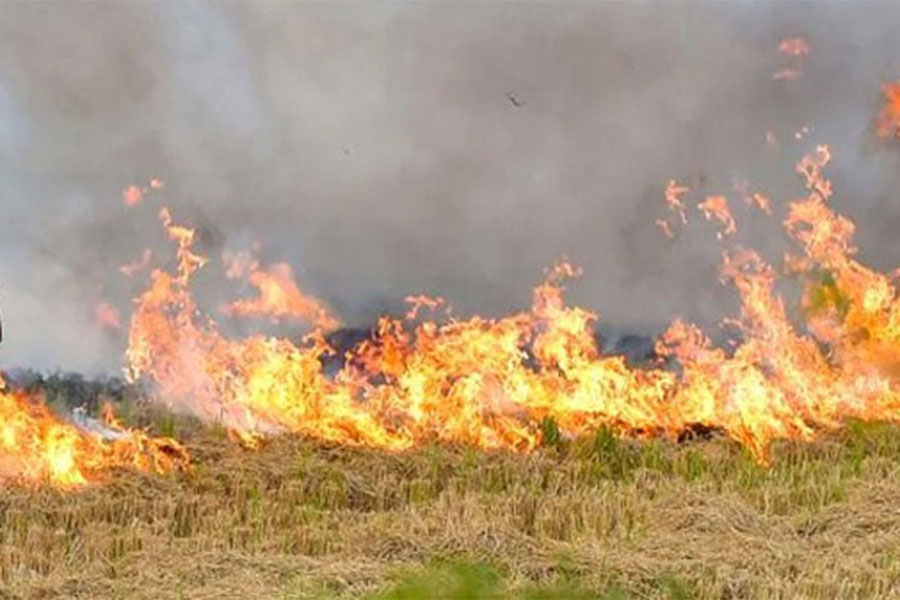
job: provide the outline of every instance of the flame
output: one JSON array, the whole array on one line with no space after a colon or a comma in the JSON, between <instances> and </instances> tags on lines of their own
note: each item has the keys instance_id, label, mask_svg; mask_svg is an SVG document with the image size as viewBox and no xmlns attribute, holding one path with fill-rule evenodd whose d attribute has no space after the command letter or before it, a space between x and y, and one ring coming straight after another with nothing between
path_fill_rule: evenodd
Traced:
<instances>
[{"instance_id":1,"label":"flame","mask_svg":"<svg viewBox=\"0 0 900 600\"><path fill-rule=\"evenodd\" d=\"M707 197L704 202L699 203L698 207L702 212L707 220L714 218L721 222L724 226L723 230L717 233L717 237L721 239L723 235L730 235L736 232L736 223L730 211L726 196L716 195Z\"/></svg>"},{"instance_id":2,"label":"flame","mask_svg":"<svg viewBox=\"0 0 900 600\"><path fill-rule=\"evenodd\" d=\"M666 203L670 211L677 214L682 224L687 224L686 213L686 206L680 198L689 191L688 187L679 185L675 180L670 180L667 185L664 191L664 195Z\"/></svg>"},{"instance_id":3,"label":"flame","mask_svg":"<svg viewBox=\"0 0 900 600\"><path fill-rule=\"evenodd\" d=\"M654 222L661 230L666 237L670 239L674 239L674 234L668 221L664 219L658 219Z\"/></svg>"},{"instance_id":4,"label":"flame","mask_svg":"<svg viewBox=\"0 0 900 600\"><path fill-rule=\"evenodd\" d=\"M786 38L779 43L778 50L785 54L796 57L800 57L810 54L810 47L805 38L798 36L799 37Z\"/></svg>"},{"instance_id":5,"label":"flame","mask_svg":"<svg viewBox=\"0 0 900 600\"><path fill-rule=\"evenodd\" d=\"M733 185L733 190L740 195L748 206L754 206L763 212L768 215L772 215L771 204L771 200L765 195L759 192L749 193L749 185L746 181L740 180L736 180Z\"/></svg>"},{"instance_id":6,"label":"flame","mask_svg":"<svg viewBox=\"0 0 900 600\"><path fill-rule=\"evenodd\" d=\"M152 259L152 251L149 249L144 249L140 259L123 264L119 267L119 271L125 276L130 278L148 267Z\"/></svg>"},{"instance_id":7,"label":"flame","mask_svg":"<svg viewBox=\"0 0 900 600\"><path fill-rule=\"evenodd\" d=\"M881 88L885 97L885 105L882 109L876 121L876 132L879 137L888 137L895 136L900 138L900 82L886 84Z\"/></svg>"},{"instance_id":8,"label":"flame","mask_svg":"<svg viewBox=\"0 0 900 600\"><path fill-rule=\"evenodd\" d=\"M165 187L165 183L161 180L156 178L151 178L146 186L130 185L123 190L122 195L124 204L128 207L134 207L141 203L147 195L152 192L156 192L161 190Z\"/></svg>"},{"instance_id":9,"label":"flame","mask_svg":"<svg viewBox=\"0 0 900 600\"><path fill-rule=\"evenodd\" d=\"M679 184L674 180L669 180L664 190L664 197L668 210L675 214L683 225L687 224L686 207L681 197L689 192L689 188ZM654 222L662 231L665 236L670 239L674 238L674 234L671 223L666 219L658 219Z\"/></svg>"},{"instance_id":10,"label":"flame","mask_svg":"<svg viewBox=\"0 0 900 600\"><path fill-rule=\"evenodd\" d=\"M787 38L779 42L778 51L789 56L792 64L792 66L781 69L772 76L773 80L792 80L798 78L802 73L801 65L802 59L810 53L810 46L804 37L797 37Z\"/></svg>"},{"instance_id":11,"label":"flame","mask_svg":"<svg viewBox=\"0 0 900 600\"><path fill-rule=\"evenodd\" d=\"M28 397L24 392L9 392L0 376L0 482L48 483L63 487L78 487L98 478L104 470L123 467L158 473L187 468L189 460L186 450L175 441L167 438L152 438L141 432L126 429L114 421L109 421L107 425L114 437L108 440L98 434L88 432L55 417L39 398Z\"/></svg>"},{"instance_id":12,"label":"flame","mask_svg":"<svg viewBox=\"0 0 900 600\"><path fill-rule=\"evenodd\" d=\"M740 314L726 323L739 328L742 340L730 353L716 347L697 326L676 319L657 343L657 353L681 364L679 373L662 366L635 369L618 356L602 355L593 336L597 314L565 303L565 284L582 273L565 260L556 265L535 289L531 309L500 318L422 319L421 308L437 309L443 300L412 295L406 320L381 317L372 337L347 352L343 366L336 375L325 375L321 359L334 352L322 335L328 320L313 319L319 326L300 343L260 335L235 340L222 334L213 319L203 317L190 292L191 277L206 261L192 252L193 231L174 224L167 209L160 212L169 237L177 244L178 265L176 271L153 270L149 288L139 297L129 333L128 377L155 380L161 401L210 421L223 422L240 442L254 447L264 436L288 431L338 443L401 450L430 440L528 452L541 442L541 422L552 418L565 436L578 436L609 425L628 435L675 435L696 424L717 429L744 445L763 464L776 439L812 439L822 431L839 427L846 419L899 420L900 411L900 304L891 277L870 270L854 259L853 223L827 206L834 190L822 171L832 158L828 147L820 146L796 165L808 195L790 203L782 226L801 252L784 260L792 277L804 281L805 324L793 323L776 288L779 272L751 250L737 249L723 254L722 279L734 287L741 301ZM266 298L268 277L278 282L276 298L292 298L290 270L264 270L246 253L226 260L231 277L246 277L261 291L258 299L235 303L253 314L290 314ZM708 219L716 218L725 226L719 237L735 232L736 226L724 196L710 196L699 206ZM668 208L686 223L683 195L689 190L672 180L665 189ZM742 186L745 201L769 213L769 199Z\"/></svg>"},{"instance_id":13,"label":"flame","mask_svg":"<svg viewBox=\"0 0 900 600\"><path fill-rule=\"evenodd\" d=\"M122 195L123 201L126 206L131 207L137 206L143 199L144 194L141 188L135 185L131 185L123 190Z\"/></svg>"},{"instance_id":14,"label":"flame","mask_svg":"<svg viewBox=\"0 0 900 600\"><path fill-rule=\"evenodd\" d=\"M320 301L304 294L297 285L290 265L283 263L275 263L266 270L260 267L259 262L250 254L243 252L235 255L225 254L223 258L227 267L226 274L230 279L245 278L259 291L259 295L251 300L238 300L222 308L223 312L231 316L268 316L274 323L283 318L290 318L309 321L319 328L327 330L339 326L339 321L332 316L329 309Z\"/></svg>"},{"instance_id":15,"label":"flame","mask_svg":"<svg viewBox=\"0 0 900 600\"><path fill-rule=\"evenodd\" d=\"M439 307L445 303L445 299L438 297L432 297L425 295L410 295L405 298L405 302L411 306L406 315L406 320L415 320L418 316L419 311L423 308L433 311L437 310Z\"/></svg>"},{"instance_id":16,"label":"flame","mask_svg":"<svg viewBox=\"0 0 900 600\"><path fill-rule=\"evenodd\" d=\"M119 330L122 328L120 312L115 307L106 302L101 302L96 305L94 315L95 321L101 328Z\"/></svg>"}]
</instances>

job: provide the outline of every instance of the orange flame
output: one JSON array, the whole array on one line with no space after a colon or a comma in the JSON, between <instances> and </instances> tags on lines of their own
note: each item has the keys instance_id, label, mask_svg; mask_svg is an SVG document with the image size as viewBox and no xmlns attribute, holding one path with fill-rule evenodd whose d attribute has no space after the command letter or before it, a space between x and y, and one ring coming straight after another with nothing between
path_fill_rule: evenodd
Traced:
<instances>
[{"instance_id":1,"label":"orange flame","mask_svg":"<svg viewBox=\"0 0 900 600\"><path fill-rule=\"evenodd\" d=\"M717 237L721 239L723 235L727 236L736 232L736 223L730 211L726 197L719 195L707 197L704 202L698 203L698 208L703 212L704 216L708 221L714 218L721 222L724 226L723 230L717 233Z\"/></svg>"},{"instance_id":2,"label":"orange flame","mask_svg":"<svg viewBox=\"0 0 900 600\"><path fill-rule=\"evenodd\" d=\"M682 224L687 224L686 213L686 208L681 198L685 194L689 191L689 188L680 185L674 180L670 180L667 184L664 193L665 200L669 210L678 215Z\"/></svg>"},{"instance_id":3,"label":"orange flame","mask_svg":"<svg viewBox=\"0 0 900 600\"><path fill-rule=\"evenodd\" d=\"M805 38L801 37L793 37L782 40L779 44L778 48L779 52L790 56L793 66L784 68L776 72L773 76L773 80L790 80L798 78L802 74L801 67L802 59L810 53L810 48Z\"/></svg>"},{"instance_id":4,"label":"orange flame","mask_svg":"<svg viewBox=\"0 0 900 600\"><path fill-rule=\"evenodd\" d=\"M115 307L106 302L101 302L96 305L94 315L95 321L101 328L118 330L122 329L120 313Z\"/></svg>"},{"instance_id":5,"label":"orange flame","mask_svg":"<svg viewBox=\"0 0 900 600\"><path fill-rule=\"evenodd\" d=\"M188 453L176 441L166 438L152 438L139 431L126 430L113 421L105 425L113 439L105 439L99 434L91 433L56 418L39 399L27 397L24 393L7 391L0 377L0 482L48 483L64 487L76 487L98 478L102 472L114 468L131 468L159 473L188 468Z\"/></svg>"},{"instance_id":6,"label":"orange flame","mask_svg":"<svg viewBox=\"0 0 900 600\"><path fill-rule=\"evenodd\" d=\"M551 417L565 436L581 435L608 424L633 435L674 435L695 424L716 428L746 446L760 462L766 462L773 439L813 439L819 431L837 427L846 419L900 420L900 302L891 279L854 261L853 223L827 207L833 188L822 172L830 160L830 149L822 145L796 165L807 187L807 197L791 203L784 228L803 253L786 261L795 276L805 278L806 333L792 322L775 287L777 272L749 249L725 254L722 275L740 295L741 312L732 322L744 338L731 353L717 347L695 326L676 320L656 344L659 355L679 361L680 374L663 368L633 369L622 357L601 355L593 336L596 314L564 303L565 282L581 273L567 262L560 262L535 289L531 310L500 318L413 322L422 307L437 308L439 300L414 296L408 321L382 317L372 337L348 352L344 367L334 376L325 375L320 358L332 352L319 327L301 343L261 336L233 340L221 334L213 321L202 316L189 290L192 275L206 261L192 252L193 231L174 225L167 210L162 222L179 249L177 273L155 270L132 318L128 352L129 378L149 377L158 384L160 397L172 406L225 424L242 443L253 445L268 433L293 432L335 442L399 450L432 440L527 452L541 442L541 421ZM700 206L708 218L719 219L726 235L737 229L724 196L710 196ZM665 191L668 206L686 222L682 195L688 190L671 180ZM264 273L253 259L231 263L233 274ZM768 211L768 199L756 193L746 200Z\"/></svg>"},{"instance_id":7,"label":"orange flame","mask_svg":"<svg viewBox=\"0 0 900 600\"><path fill-rule=\"evenodd\" d=\"M119 271L125 276L130 278L148 267L152 258L152 251L149 249L145 249L142 254L140 259L124 264L119 267Z\"/></svg>"},{"instance_id":8,"label":"orange flame","mask_svg":"<svg viewBox=\"0 0 900 600\"><path fill-rule=\"evenodd\" d=\"M778 50L783 53L796 57L801 57L810 54L810 47L805 38L797 36L799 37L786 38L779 43Z\"/></svg>"},{"instance_id":9,"label":"orange flame","mask_svg":"<svg viewBox=\"0 0 900 600\"><path fill-rule=\"evenodd\" d=\"M129 207L133 207L139 204L143 199L143 192L141 188L135 185L129 185L122 193L123 202Z\"/></svg>"},{"instance_id":10,"label":"orange flame","mask_svg":"<svg viewBox=\"0 0 900 600\"><path fill-rule=\"evenodd\" d=\"M661 230L666 237L670 239L674 239L674 234L668 221L664 219L658 219L654 222Z\"/></svg>"},{"instance_id":11,"label":"orange flame","mask_svg":"<svg viewBox=\"0 0 900 600\"><path fill-rule=\"evenodd\" d=\"M238 300L222 308L223 312L231 316L268 316L274 323L283 318L293 318L311 322L318 328L328 330L338 326L340 322L331 315L329 310L322 302L303 293L295 281L290 265L283 263L275 263L267 270L261 268L258 261L247 253L239 253L235 255L226 254L222 257L227 266L226 275L230 278L246 278L259 291L259 295L251 300Z\"/></svg>"},{"instance_id":12,"label":"orange flame","mask_svg":"<svg viewBox=\"0 0 900 600\"><path fill-rule=\"evenodd\" d=\"M124 204L129 207L135 207L143 201L147 194L161 190L166 186L162 180L155 178L151 178L146 186L130 185L123 190L122 195Z\"/></svg>"},{"instance_id":13,"label":"orange flame","mask_svg":"<svg viewBox=\"0 0 900 600\"><path fill-rule=\"evenodd\" d=\"M410 310L406 313L406 320L415 320L418 316L419 311L423 308L433 311L437 310L445 302L443 298L437 297L432 297L425 295L410 295L405 298L405 302L411 306Z\"/></svg>"},{"instance_id":14,"label":"orange flame","mask_svg":"<svg viewBox=\"0 0 900 600\"><path fill-rule=\"evenodd\" d=\"M885 105L882 109L876 121L876 132L879 137L886 137L895 136L900 138L900 82L885 84L882 89L885 99Z\"/></svg>"}]
</instances>

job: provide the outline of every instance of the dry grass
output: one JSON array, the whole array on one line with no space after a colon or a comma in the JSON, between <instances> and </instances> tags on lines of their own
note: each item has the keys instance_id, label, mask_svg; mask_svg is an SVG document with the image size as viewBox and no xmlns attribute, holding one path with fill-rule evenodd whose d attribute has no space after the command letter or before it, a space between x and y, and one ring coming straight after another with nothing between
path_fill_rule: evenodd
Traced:
<instances>
[{"instance_id":1,"label":"dry grass","mask_svg":"<svg viewBox=\"0 0 900 600\"><path fill-rule=\"evenodd\" d=\"M294 598L336 596L418 598L436 595L492 597L781 598L886 597L900 595L899 437L896 427L854 425L838 437L811 446L788 444L776 448L774 467L763 470L725 439L686 443L620 442L608 432L571 443L563 442L532 455L488 454L462 448L431 447L396 456L363 449L336 448L293 438L275 439L257 453L236 448L219 433L169 421L164 426L189 439L196 465L191 473L156 478L122 471L104 483L73 493L49 489L6 488L0 495L0 598Z\"/></svg>"}]
</instances>

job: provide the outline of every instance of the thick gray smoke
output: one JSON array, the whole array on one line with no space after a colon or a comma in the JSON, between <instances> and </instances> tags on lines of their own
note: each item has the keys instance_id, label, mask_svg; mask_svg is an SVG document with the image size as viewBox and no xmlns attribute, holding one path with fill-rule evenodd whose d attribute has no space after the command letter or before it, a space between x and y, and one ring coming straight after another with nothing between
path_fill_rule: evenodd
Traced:
<instances>
[{"instance_id":1,"label":"thick gray smoke","mask_svg":"<svg viewBox=\"0 0 900 600\"><path fill-rule=\"evenodd\" d=\"M718 247L712 225L696 225L671 242L653 224L663 214L662 190L669 177L694 185L700 194L729 193L736 177L773 196L776 211L801 190L791 167L801 153L824 141L833 146L840 208L861 222L859 240L866 258L885 268L900 263L898 153L872 141L871 121L880 103L880 84L900 78L900 7L896 4L446 4L208 4L162 3L0 4L0 299L6 331L2 364L99 371L120 365L123 336L97 327L93 308L103 300L118 306L125 318L140 282L121 278L116 267L139 256L145 246L166 250L155 215L162 202L171 205L176 218L199 228L203 250L212 256L261 240L263 259L290 261L305 291L323 297L348 323L364 323L408 292L445 295L459 314L524 309L543 269L565 253L586 271L571 297L623 328L657 328L676 315L708 323L729 311L731 293L717 283ZM780 237L777 219L759 219L733 199L743 242L767 249ZM776 49L782 37L806 35L812 49L797 80L774 82L771 75L791 62ZM121 201L123 187L163 179L167 188L129 211ZM781 140L777 150L766 146L767 129ZM792 135L807 124L811 132L798 142ZM216 261L204 278L222 278Z\"/></svg>"}]
</instances>

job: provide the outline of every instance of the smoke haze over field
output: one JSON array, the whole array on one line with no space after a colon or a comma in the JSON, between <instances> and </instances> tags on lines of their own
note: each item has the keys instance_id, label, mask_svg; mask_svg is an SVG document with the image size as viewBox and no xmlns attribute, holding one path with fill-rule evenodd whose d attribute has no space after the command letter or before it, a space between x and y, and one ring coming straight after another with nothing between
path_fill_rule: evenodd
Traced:
<instances>
[{"instance_id":1,"label":"smoke haze over field","mask_svg":"<svg viewBox=\"0 0 900 600\"><path fill-rule=\"evenodd\" d=\"M139 257L144 247L167 252L155 212L166 202L177 220L198 228L201 250L215 259L201 278L211 311L221 302L219 254L261 240L263 259L290 261L304 291L327 300L347 323L363 324L407 293L443 294L460 314L524 309L544 267L566 253L586 274L572 289L572 299L598 311L603 320L628 328L659 327L678 315L708 324L729 311L731 293L716 282L720 252L712 226L693 227L671 242L653 224L665 214L661 191L670 177L697 187L699 195L729 193L735 177L772 196L777 218L761 220L732 199L741 241L764 250L778 247L780 208L803 189L792 171L794 160L817 143L832 144L838 209L857 219L862 256L880 268L900 265L900 153L871 141L882 82L900 79L900 6L893 4L456 4L209 4L163 2L124 4L0 4L0 299L6 332L1 364L100 371L119 366L124 334L104 331L94 321L96 304L107 301L126 314L143 280L120 277L117 266ZM790 61L776 49L781 38L804 35L812 48L796 80L774 81L771 76ZM122 204L122 189L153 177L166 181L166 188L130 210ZM764 143L767 129L781 140L775 151ZM812 131L800 142L793 134L807 124Z\"/></svg>"}]
</instances>

